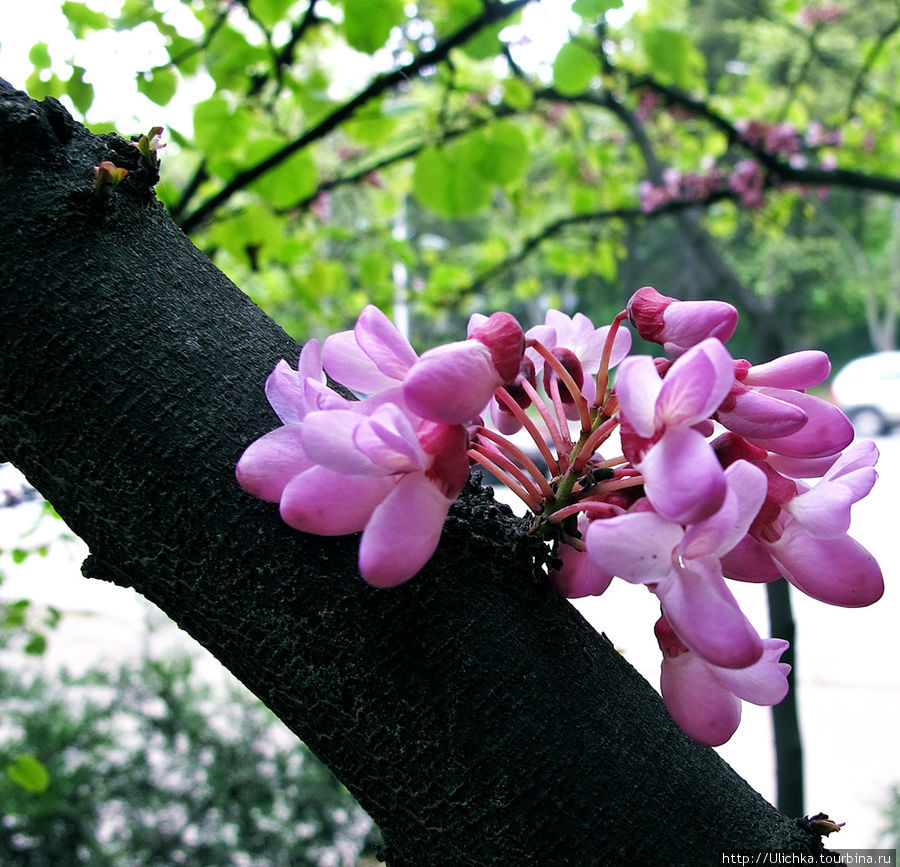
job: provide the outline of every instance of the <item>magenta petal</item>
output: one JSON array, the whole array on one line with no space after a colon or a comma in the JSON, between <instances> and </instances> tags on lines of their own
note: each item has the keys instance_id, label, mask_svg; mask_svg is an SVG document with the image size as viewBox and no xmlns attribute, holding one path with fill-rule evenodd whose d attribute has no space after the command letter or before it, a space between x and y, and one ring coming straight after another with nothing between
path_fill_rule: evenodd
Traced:
<instances>
[{"instance_id":1,"label":"magenta petal","mask_svg":"<svg viewBox=\"0 0 900 867\"><path fill-rule=\"evenodd\" d=\"M448 510L453 501L444 496L423 474L414 473L404 476L385 500L377 507L365 529L360 543L359 564L361 574L368 583L377 587L390 587L406 581L418 572L432 556L439 542Z\"/></svg>"},{"instance_id":2,"label":"magenta petal","mask_svg":"<svg viewBox=\"0 0 900 867\"><path fill-rule=\"evenodd\" d=\"M769 544L772 557L782 568L785 577L801 591L814 598L827 603L844 607L861 607L874 603L882 596L884 588L882 573L877 561L864 547L848 536L829 539L817 539L808 534L797 521L790 521L779 540Z\"/></svg>"},{"instance_id":3,"label":"magenta petal","mask_svg":"<svg viewBox=\"0 0 900 867\"><path fill-rule=\"evenodd\" d=\"M322 357L324 368L333 379L351 389L366 394L374 394L397 386L399 380L382 372L375 363L360 347L353 331L344 331L326 337L322 351Z\"/></svg>"},{"instance_id":4,"label":"magenta petal","mask_svg":"<svg viewBox=\"0 0 900 867\"><path fill-rule=\"evenodd\" d=\"M725 469L725 476L728 486L726 496L719 510L703 521L692 524L687 527L681 549L682 556L687 559L708 555L721 555L731 550L745 536L763 504L767 490L767 478L762 470L745 460L739 460Z\"/></svg>"},{"instance_id":5,"label":"magenta petal","mask_svg":"<svg viewBox=\"0 0 900 867\"><path fill-rule=\"evenodd\" d=\"M562 544L559 548L558 554L562 564L561 568L550 573L550 578L554 588L558 594L567 598L579 598L591 595L600 595L607 589L613 578L613 574L600 569L587 553L576 550L568 545Z\"/></svg>"},{"instance_id":6,"label":"magenta petal","mask_svg":"<svg viewBox=\"0 0 900 867\"><path fill-rule=\"evenodd\" d=\"M743 669L731 669L717 668L714 673L717 680L739 698L758 705L767 706L778 704L785 696L788 690L787 676L790 671L790 665L778 661L789 645L787 641L780 639L763 639L764 648L762 657L755 663Z\"/></svg>"},{"instance_id":7,"label":"magenta petal","mask_svg":"<svg viewBox=\"0 0 900 867\"><path fill-rule=\"evenodd\" d=\"M692 523L709 517L720 508L726 494L726 484L724 472L708 442L697 432L689 428L675 428L670 430L650 449L638 466L645 480L645 494L658 513L678 523Z\"/></svg>"},{"instance_id":8,"label":"magenta petal","mask_svg":"<svg viewBox=\"0 0 900 867\"><path fill-rule=\"evenodd\" d=\"M826 353L816 350L805 350L783 356L766 363L750 367L743 381L748 386L757 385L796 390L806 389L819 384L828 376L831 370L831 365Z\"/></svg>"},{"instance_id":9,"label":"magenta petal","mask_svg":"<svg viewBox=\"0 0 900 867\"><path fill-rule=\"evenodd\" d=\"M674 720L683 731L698 742L711 746L717 746L724 743L733 735L739 724L741 716L741 702L714 678L709 667L688 651L674 658L664 659L662 664L660 688L665 703Z\"/></svg>"},{"instance_id":10,"label":"magenta petal","mask_svg":"<svg viewBox=\"0 0 900 867\"><path fill-rule=\"evenodd\" d=\"M360 347L373 362L380 372L394 381L402 381L411 366L416 362L417 356L409 342L381 310L371 304L366 306L360 315L354 330L355 337Z\"/></svg>"},{"instance_id":11,"label":"magenta petal","mask_svg":"<svg viewBox=\"0 0 900 867\"><path fill-rule=\"evenodd\" d=\"M668 425L694 424L712 415L728 394L734 381L734 363L727 350L719 340L707 339L693 347L675 361L665 376L656 405L656 418Z\"/></svg>"},{"instance_id":12,"label":"magenta petal","mask_svg":"<svg viewBox=\"0 0 900 867\"><path fill-rule=\"evenodd\" d=\"M425 352L411 369L404 383L403 396L410 410L423 418L449 425L465 423L480 415L488 404L495 389L503 383L495 368L489 348L477 340L466 340L443 345Z\"/></svg>"},{"instance_id":13,"label":"magenta petal","mask_svg":"<svg viewBox=\"0 0 900 867\"><path fill-rule=\"evenodd\" d=\"M797 432L788 436L774 438L746 437L754 443L779 454L797 458L819 458L834 454L842 450L852 441L854 434L852 425L839 408L816 397L798 392L778 389L760 389L760 391L795 405L808 415L808 422Z\"/></svg>"},{"instance_id":14,"label":"magenta petal","mask_svg":"<svg viewBox=\"0 0 900 867\"><path fill-rule=\"evenodd\" d=\"M720 423L734 432L746 437L782 437L798 432L807 422L807 416L799 407L757 390L748 390L736 392L733 409L726 411L719 411L716 416Z\"/></svg>"},{"instance_id":15,"label":"magenta petal","mask_svg":"<svg viewBox=\"0 0 900 867\"><path fill-rule=\"evenodd\" d=\"M772 559L769 553L768 546L748 535L743 538L735 547L721 557L721 562L723 574L730 579L753 583L767 583L781 578L781 569Z\"/></svg>"},{"instance_id":16,"label":"magenta petal","mask_svg":"<svg viewBox=\"0 0 900 867\"><path fill-rule=\"evenodd\" d=\"M716 300L706 301L676 301L668 305L662 313L663 327L657 339L671 356L677 355L706 338L713 337L724 343L728 341L736 329L738 318L738 312L732 305Z\"/></svg>"},{"instance_id":17,"label":"magenta petal","mask_svg":"<svg viewBox=\"0 0 900 867\"><path fill-rule=\"evenodd\" d=\"M711 664L728 668L743 668L760 658L763 648L760 638L739 607L721 575L716 573L712 562L692 560L689 567L679 570L677 578L658 585L655 592L659 598L666 618L685 645Z\"/></svg>"},{"instance_id":18,"label":"magenta petal","mask_svg":"<svg viewBox=\"0 0 900 867\"><path fill-rule=\"evenodd\" d=\"M407 415L397 405L386 404L377 408L366 421L355 428L353 442L361 454L365 455L375 465L388 473L396 473L420 471L426 469L427 460L418 438Z\"/></svg>"},{"instance_id":19,"label":"magenta petal","mask_svg":"<svg viewBox=\"0 0 900 867\"><path fill-rule=\"evenodd\" d=\"M283 520L295 529L314 534L328 536L343 535L358 532L364 528L378 504L387 497L397 484L394 477L350 477L322 466L314 466L300 475L294 477L284 490L280 504L280 513Z\"/></svg>"},{"instance_id":20,"label":"magenta petal","mask_svg":"<svg viewBox=\"0 0 900 867\"><path fill-rule=\"evenodd\" d=\"M300 437L301 423L284 425L269 432L250 444L239 459L236 469L237 480L241 487L254 496L270 502L279 502L284 489L292 478L310 468L313 463L304 451Z\"/></svg>"}]
</instances>

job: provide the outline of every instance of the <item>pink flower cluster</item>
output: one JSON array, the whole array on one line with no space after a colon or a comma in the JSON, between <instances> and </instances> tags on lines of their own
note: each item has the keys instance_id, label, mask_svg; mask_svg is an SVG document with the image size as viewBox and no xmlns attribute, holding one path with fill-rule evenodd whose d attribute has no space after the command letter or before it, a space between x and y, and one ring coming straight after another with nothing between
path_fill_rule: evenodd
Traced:
<instances>
[{"instance_id":1,"label":"pink flower cluster","mask_svg":"<svg viewBox=\"0 0 900 867\"><path fill-rule=\"evenodd\" d=\"M596 328L586 316L550 310L543 324L524 331L509 313L471 317L468 338L418 354L384 315L370 305L352 329L304 346L297 371L281 361L267 380L266 394L282 425L250 445L236 466L239 483L253 495L279 504L282 519L299 530L328 536L362 532L358 562L363 579L380 588L400 584L420 570L435 551L449 507L462 490L473 461L487 468L519 496L533 513L532 533L550 544L550 581L561 596L602 594L614 578L645 586L659 601L662 614L654 630L663 655L661 690L678 725L702 743L721 744L739 723L741 699L768 706L786 694L788 666L778 661L787 642L761 638L738 606L727 581L769 582L783 576L803 592L831 604L853 607L874 603L883 591L882 573L873 557L847 534L851 506L873 487L877 451L871 442L851 444L853 428L838 408L804 392L831 372L825 353L801 351L760 365L733 359L725 345L737 326L737 311L719 301L679 302L644 286L610 325ZM507 435L525 429L548 467L546 475ZM662 346L665 356L633 355L626 319L643 339ZM325 372L365 397L349 401L326 387ZM617 431L622 452L601 453Z\"/></svg>"},{"instance_id":2,"label":"pink flower cluster","mask_svg":"<svg viewBox=\"0 0 900 867\"><path fill-rule=\"evenodd\" d=\"M663 184L655 184L648 180L641 181L639 185L640 208L645 213L650 213L672 201L705 201L713 194L726 188L737 194L743 207L754 210L764 204L765 173L759 162L750 158L739 160L725 176L715 165L705 165L700 172L683 173L672 167L663 171ZM803 148L814 149L839 145L841 141L841 131L827 129L817 121L811 121L805 134L801 135L794 125L788 122L770 123L758 120L739 120L736 125L743 141L752 147L770 154L787 158L793 167L800 168L808 163L808 155ZM824 168L835 168L834 154L826 153L820 156L820 165Z\"/></svg>"}]
</instances>

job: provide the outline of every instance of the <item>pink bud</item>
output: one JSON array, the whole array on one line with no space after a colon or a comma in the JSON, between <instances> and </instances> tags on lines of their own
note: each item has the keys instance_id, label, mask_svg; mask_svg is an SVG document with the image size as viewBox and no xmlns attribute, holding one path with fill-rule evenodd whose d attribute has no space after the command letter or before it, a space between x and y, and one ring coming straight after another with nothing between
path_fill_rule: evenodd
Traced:
<instances>
[{"instance_id":1,"label":"pink bud","mask_svg":"<svg viewBox=\"0 0 900 867\"><path fill-rule=\"evenodd\" d=\"M709 337L715 337L724 343L733 335L738 317L737 311L732 305L718 301L682 301L663 295L653 288L646 286L636 291L626 306L629 319L643 339L661 344L670 355L678 356L694 345Z\"/></svg>"},{"instance_id":2,"label":"pink bud","mask_svg":"<svg viewBox=\"0 0 900 867\"><path fill-rule=\"evenodd\" d=\"M512 381L518 374L525 347L524 333L518 321L509 313L499 312L491 315L482 325L471 332L470 337L484 344L490 350L493 363L503 383Z\"/></svg>"}]
</instances>

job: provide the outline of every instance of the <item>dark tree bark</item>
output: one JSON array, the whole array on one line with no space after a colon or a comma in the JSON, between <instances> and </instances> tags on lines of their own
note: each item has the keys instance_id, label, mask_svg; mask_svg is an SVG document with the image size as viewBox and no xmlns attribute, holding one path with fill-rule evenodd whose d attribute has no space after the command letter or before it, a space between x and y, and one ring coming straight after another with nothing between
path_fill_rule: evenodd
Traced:
<instances>
[{"instance_id":1,"label":"dark tree bark","mask_svg":"<svg viewBox=\"0 0 900 867\"><path fill-rule=\"evenodd\" d=\"M438 552L421 575L391 591L369 589L356 570L357 538L312 538L282 524L275 507L243 494L234 481L234 464L246 445L278 422L263 397L263 382L279 357L296 363L299 348L191 245L153 197L155 173L129 144L114 136L92 136L51 99L38 104L0 84L0 452L19 467L91 548L84 574L138 589L223 662L331 767L382 829L391 866L486 865L721 864L721 852L739 849L817 850L820 841L769 805L710 750L691 742L674 727L656 693L566 601L553 597L533 567L529 543L517 521L474 486L454 506ZM126 180L105 199L93 195L94 166L107 159L130 170Z\"/></svg>"}]
</instances>

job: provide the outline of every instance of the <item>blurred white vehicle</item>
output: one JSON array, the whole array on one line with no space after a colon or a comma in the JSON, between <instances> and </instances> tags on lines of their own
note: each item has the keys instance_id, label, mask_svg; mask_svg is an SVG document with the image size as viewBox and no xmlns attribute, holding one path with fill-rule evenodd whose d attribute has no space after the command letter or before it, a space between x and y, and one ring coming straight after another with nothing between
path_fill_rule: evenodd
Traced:
<instances>
[{"instance_id":1,"label":"blurred white vehicle","mask_svg":"<svg viewBox=\"0 0 900 867\"><path fill-rule=\"evenodd\" d=\"M885 432L895 425L900 425L900 350L877 353L861 357L850 362L838 372L832 383L831 392L834 401L850 418L858 435L862 437L871 437Z\"/></svg>"}]
</instances>

